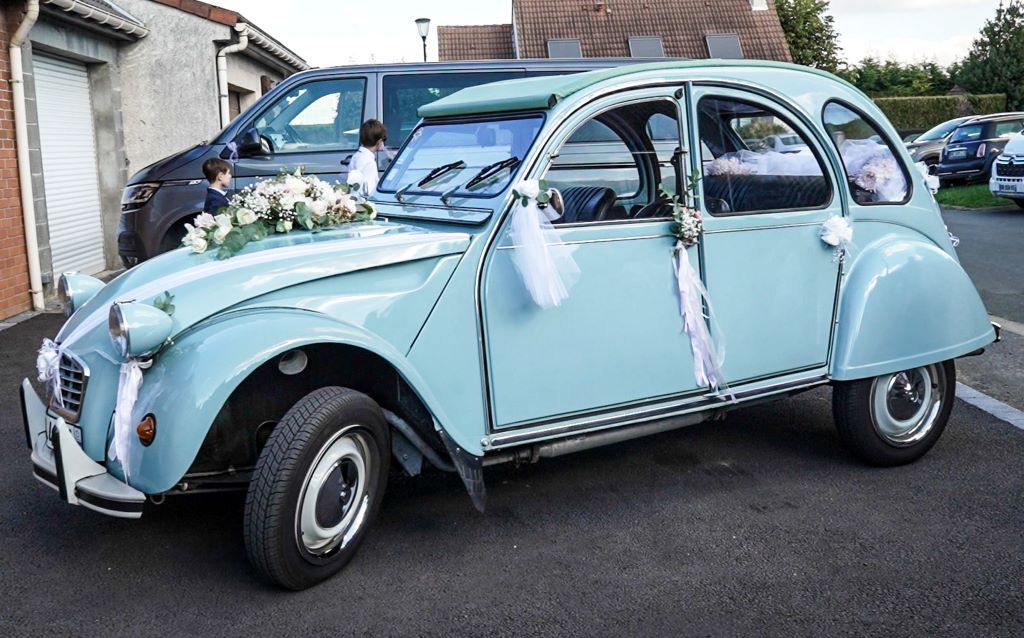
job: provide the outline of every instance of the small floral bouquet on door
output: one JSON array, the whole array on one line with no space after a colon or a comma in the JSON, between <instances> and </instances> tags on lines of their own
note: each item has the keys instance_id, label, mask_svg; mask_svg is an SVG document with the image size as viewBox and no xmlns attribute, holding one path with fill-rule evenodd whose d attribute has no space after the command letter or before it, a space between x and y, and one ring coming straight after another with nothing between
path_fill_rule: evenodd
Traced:
<instances>
[{"instance_id":1,"label":"small floral bouquet on door","mask_svg":"<svg viewBox=\"0 0 1024 638\"><path fill-rule=\"evenodd\" d=\"M249 186L235 194L221 213L215 216L208 213L199 214L192 223L185 225L187 233L181 243L196 253L202 253L217 246L217 258L224 259L240 251L249 241L258 241L273 233L288 233L297 227L308 230L316 230L353 222L373 220L376 216L374 204L357 197L358 187L350 184L331 184L314 176L302 175L301 168L290 174L285 173Z\"/></svg>"}]
</instances>

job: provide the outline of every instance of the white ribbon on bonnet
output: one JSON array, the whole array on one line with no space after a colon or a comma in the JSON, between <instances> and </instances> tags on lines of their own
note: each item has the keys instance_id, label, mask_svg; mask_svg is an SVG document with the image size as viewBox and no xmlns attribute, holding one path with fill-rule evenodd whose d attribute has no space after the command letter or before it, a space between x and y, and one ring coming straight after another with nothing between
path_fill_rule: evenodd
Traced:
<instances>
[{"instance_id":1,"label":"white ribbon on bonnet","mask_svg":"<svg viewBox=\"0 0 1024 638\"><path fill-rule=\"evenodd\" d=\"M539 189L534 179L517 183L516 191L526 197L529 202L525 206L520 203L514 210L511 221L510 235L514 248L511 259L533 301L541 308L558 307L568 296L568 290L579 277L580 269L571 256L569 247L564 244L555 242L553 222L561 215L552 205L540 208L536 199ZM551 193L560 200L560 194L552 188Z\"/></svg>"},{"instance_id":2,"label":"white ribbon on bonnet","mask_svg":"<svg viewBox=\"0 0 1024 638\"><path fill-rule=\"evenodd\" d=\"M63 352L63 348L50 339L44 339L38 353L36 363L38 375L38 380L46 385L59 406L63 407L63 401L60 389L60 362Z\"/></svg>"}]
</instances>

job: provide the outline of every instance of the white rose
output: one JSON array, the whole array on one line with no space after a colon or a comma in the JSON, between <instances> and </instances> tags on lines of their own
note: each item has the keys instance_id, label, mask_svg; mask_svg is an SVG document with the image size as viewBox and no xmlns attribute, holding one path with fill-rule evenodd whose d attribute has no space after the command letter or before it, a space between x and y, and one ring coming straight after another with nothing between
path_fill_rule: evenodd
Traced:
<instances>
[{"instance_id":1,"label":"white rose","mask_svg":"<svg viewBox=\"0 0 1024 638\"><path fill-rule=\"evenodd\" d=\"M239 224L243 226L257 222L257 217L254 211L244 208L239 208L236 213L236 217Z\"/></svg>"},{"instance_id":2,"label":"white rose","mask_svg":"<svg viewBox=\"0 0 1024 638\"><path fill-rule=\"evenodd\" d=\"M522 180L516 185L515 190L522 196L524 196L530 199L536 199L540 192L540 188L538 180L534 180Z\"/></svg>"},{"instance_id":3,"label":"white rose","mask_svg":"<svg viewBox=\"0 0 1024 638\"><path fill-rule=\"evenodd\" d=\"M209 228L215 225L215 220L213 215L205 212L198 215L195 219L195 226L199 228Z\"/></svg>"},{"instance_id":4,"label":"white rose","mask_svg":"<svg viewBox=\"0 0 1024 638\"><path fill-rule=\"evenodd\" d=\"M323 200L317 200L310 203L310 208L313 216L317 218L321 218L326 214L328 206L327 202Z\"/></svg>"},{"instance_id":5,"label":"white rose","mask_svg":"<svg viewBox=\"0 0 1024 638\"><path fill-rule=\"evenodd\" d=\"M208 242L204 236L197 234L193 234L187 237L189 241L189 246L194 253L202 253L206 251L208 247Z\"/></svg>"},{"instance_id":6,"label":"white rose","mask_svg":"<svg viewBox=\"0 0 1024 638\"><path fill-rule=\"evenodd\" d=\"M287 191L295 195L301 195L305 193L308 187L305 181L297 177L291 176L285 177L285 186Z\"/></svg>"},{"instance_id":7,"label":"white rose","mask_svg":"<svg viewBox=\"0 0 1024 638\"><path fill-rule=\"evenodd\" d=\"M351 197L345 197L340 199L338 203L339 207L345 212L353 215L356 211L356 204L355 200Z\"/></svg>"}]
</instances>

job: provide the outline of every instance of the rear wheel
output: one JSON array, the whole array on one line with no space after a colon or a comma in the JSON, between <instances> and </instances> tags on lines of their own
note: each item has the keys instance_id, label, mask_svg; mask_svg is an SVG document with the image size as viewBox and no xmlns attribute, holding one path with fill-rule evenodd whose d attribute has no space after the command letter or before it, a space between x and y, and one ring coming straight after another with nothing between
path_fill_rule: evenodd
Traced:
<instances>
[{"instance_id":1,"label":"rear wheel","mask_svg":"<svg viewBox=\"0 0 1024 638\"><path fill-rule=\"evenodd\" d=\"M1023 209L1024 209L1024 199L1013 199L1012 201L1019 207Z\"/></svg>"},{"instance_id":2,"label":"rear wheel","mask_svg":"<svg viewBox=\"0 0 1024 638\"><path fill-rule=\"evenodd\" d=\"M833 391L833 410L836 427L843 442L853 453L869 464L881 466L891 466L909 463L923 456L937 441L947 424L955 397L955 366L951 360L868 379L837 383Z\"/></svg>"},{"instance_id":3,"label":"rear wheel","mask_svg":"<svg viewBox=\"0 0 1024 638\"><path fill-rule=\"evenodd\" d=\"M259 458L248 492L244 520L246 549L252 563L265 577L288 589L304 589L324 580L341 570L354 555L378 512L386 485L390 455L388 427L377 404L364 394L340 387L326 387L314 391L295 404L272 432Z\"/></svg>"}]
</instances>

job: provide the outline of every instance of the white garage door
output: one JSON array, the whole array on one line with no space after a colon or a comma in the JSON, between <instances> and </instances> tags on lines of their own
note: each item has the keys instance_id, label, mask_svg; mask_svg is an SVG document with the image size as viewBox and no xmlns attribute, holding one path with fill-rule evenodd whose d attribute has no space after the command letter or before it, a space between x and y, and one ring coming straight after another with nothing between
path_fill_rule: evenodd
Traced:
<instances>
[{"instance_id":1,"label":"white garage door","mask_svg":"<svg viewBox=\"0 0 1024 638\"><path fill-rule=\"evenodd\" d=\"M54 278L64 272L75 271L91 274L104 270L103 240L97 166L95 135L86 65L36 54L33 61L41 143L42 165Z\"/></svg>"}]
</instances>

